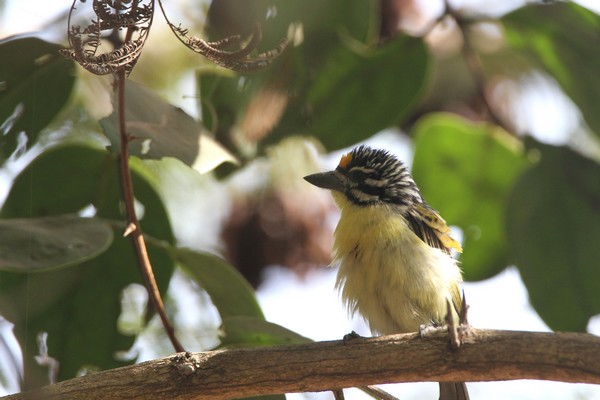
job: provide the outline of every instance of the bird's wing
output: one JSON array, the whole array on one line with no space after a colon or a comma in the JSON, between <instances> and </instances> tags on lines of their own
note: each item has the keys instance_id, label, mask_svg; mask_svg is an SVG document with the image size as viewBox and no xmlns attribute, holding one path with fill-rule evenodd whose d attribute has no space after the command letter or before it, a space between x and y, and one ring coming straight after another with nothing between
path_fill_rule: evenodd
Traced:
<instances>
[{"instance_id":1,"label":"bird's wing","mask_svg":"<svg viewBox=\"0 0 600 400\"><path fill-rule=\"evenodd\" d=\"M440 249L449 255L452 248L462 253L462 248L459 242L450 236L450 229L444 219L432 208L425 204L415 204L409 211L406 218L412 231L427 244L432 247ZM452 302L458 314L462 307L462 297L458 285L454 285L451 289Z\"/></svg>"},{"instance_id":2,"label":"bird's wing","mask_svg":"<svg viewBox=\"0 0 600 400\"><path fill-rule=\"evenodd\" d=\"M454 249L462 253L462 247L455 239L450 236L450 230L444 219L432 208L425 204L414 204L408 212L407 217L410 227L414 233L430 246L444 251L449 254L451 249Z\"/></svg>"},{"instance_id":3,"label":"bird's wing","mask_svg":"<svg viewBox=\"0 0 600 400\"><path fill-rule=\"evenodd\" d=\"M459 287L458 284L451 286L451 290L452 302L454 307L458 315L460 315L463 305L463 298Z\"/></svg>"}]
</instances>

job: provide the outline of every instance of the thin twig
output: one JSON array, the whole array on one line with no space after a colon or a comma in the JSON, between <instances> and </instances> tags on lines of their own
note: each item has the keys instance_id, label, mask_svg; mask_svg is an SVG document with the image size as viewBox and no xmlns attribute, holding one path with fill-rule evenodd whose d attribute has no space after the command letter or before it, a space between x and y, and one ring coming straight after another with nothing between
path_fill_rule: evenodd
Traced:
<instances>
[{"instance_id":1,"label":"thin twig","mask_svg":"<svg viewBox=\"0 0 600 400\"><path fill-rule=\"evenodd\" d=\"M494 109L489 101L485 88L486 84L486 79L483 66L480 58L475 50L468 31L468 27L471 22L463 17L460 13L454 10L446 0L445 3L446 11L444 14L452 17L455 21L461 33L463 40L462 52L468 69L471 76L474 81L477 93L482 103L485 107L486 111L491 122L501 127L510 134L515 135L514 129L501 118Z\"/></svg>"},{"instance_id":2,"label":"thin twig","mask_svg":"<svg viewBox=\"0 0 600 400\"><path fill-rule=\"evenodd\" d=\"M359 389L371 396L377 399L384 400L399 400L396 397L383 390L378 387L374 386L366 386L364 387L359 387Z\"/></svg>"},{"instance_id":3,"label":"thin twig","mask_svg":"<svg viewBox=\"0 0 600 400\"><path fill-rule=\"evenodd\" d=\"M120 172L124 202L126 211L127 227L126 232L131 239L133 244L138 262L152 305L162 321L165 330L173 346L177 352L184 352L185 350L175 335L174 330L168 319L165 309L154 275L147 251L145 242L138 219L137 218L134 206L134 195L129 164L129 158L128 145L129 139L126 131L125 108L125 94L126 72L125 68L120 68L116 74L118 93L118 111L120 138Z\"/></svg>"}]
</instances>

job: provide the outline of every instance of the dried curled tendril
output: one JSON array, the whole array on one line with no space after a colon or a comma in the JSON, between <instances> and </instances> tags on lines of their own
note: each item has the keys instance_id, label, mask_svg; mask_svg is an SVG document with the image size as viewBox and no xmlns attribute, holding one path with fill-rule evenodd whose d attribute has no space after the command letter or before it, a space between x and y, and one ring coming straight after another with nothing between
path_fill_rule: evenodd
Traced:
<instances>
[{"instance_id":1,"label":"dried curled tendril","mask_svg":"<svg viewBox=\"0 0 600 400\"><path fill-rule=\"evenodd\" d=\"M262 37L262 33L259 24L255 24L255 28L246 45L242 46L243 38L238 35L231 36L219 41L208 42L202 39L189 35L189 31L180 26L176 26L167 20L172 30L182 43L195 52L204 56L211 61L220 66L237 71L249 71L261 69L267 67L275 58L281 54L287 45L287 39L282 40L276 48L256 55L252 57L249 56L256 48ZM223 50L230 46L240 46L240 50L230 51Z\"/></svg>"},{"instance_id":2,"label":"dried curled tendril","mask_svg":"<svg viewBox=\"0 0 600 400\"><path fill-rule=\"evenodd\" d=\"M89 24L83 28L79 25L72 25L71 19L76 7L77 0L74 0L69 13L68 30L69 48L60 51L63 55L76 61L87 70L95 74L101 75L113 73L124 68L128 75L138 60L149 31L154 13L154 0L93 0L92 5L96 18L91 20ZM108 51L101 49L102 39L110 37L112 33L116 33L123 28L127 28L127 37L116 49Z\"/></svg>"},{"instance_id":3,"label":"dried curled tendril","mask_svg":"<svg viewBox=\"0 0 600 400\"><path fill-rule=\"evenodd\" d=\"M69 13L68 30L69 48L62 49L61 54L76 61L87 70L98 75L114 73L122 69L129 74L138 60L152 24L155 8L155 0L93 0L92 9L96 16L87 26L72 25L71 18L76 9L76 4L78 0L74 0ZM161 10L171 29L180 41L189 48L220 66L240 72L246 72L264 68L283 52L287 44L287 40L283 40L276 48L253 56L262 36L260 25L256 24L255 29L244 46L244 38L238 35L231 36L219 41L209 42L190 35L187 29L175 25L169 21L160 0L158 0ZM115 45L114 37L118 38L116 49L109 51L101 51L102 38L112 38ZM119 39L118 32L124 28L128 30L124 42ZM238 50L225 50L231 47L238 47ZM80 0L83 4L86 0Z\"/></svg>"}]
</instances>

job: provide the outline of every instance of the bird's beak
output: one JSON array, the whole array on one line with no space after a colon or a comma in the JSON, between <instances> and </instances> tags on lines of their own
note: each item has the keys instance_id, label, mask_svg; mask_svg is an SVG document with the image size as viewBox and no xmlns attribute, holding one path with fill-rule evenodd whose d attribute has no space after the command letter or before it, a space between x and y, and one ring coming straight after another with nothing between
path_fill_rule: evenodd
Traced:
<instances>
[{"instance_id":1,"label":"bird's beak","mask_svg":"<svg viewBox=\"0 0 600 400\"><path fill-rule=\"evenodd\" d=\"M328 171L328 172L312 174L304 177L306 181L316 186L321 188L339 191L343 192L345 188L344 183L339 173L335 171Z\"/></svg>"}]
</instances>

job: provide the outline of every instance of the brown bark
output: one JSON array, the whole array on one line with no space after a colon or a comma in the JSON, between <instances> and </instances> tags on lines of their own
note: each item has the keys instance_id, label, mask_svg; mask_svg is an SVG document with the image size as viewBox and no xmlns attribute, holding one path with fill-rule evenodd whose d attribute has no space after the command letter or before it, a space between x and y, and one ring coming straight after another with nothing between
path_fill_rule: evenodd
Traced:
<instances>
[{"instance_id":1,"label":"brown bark","mask_svg":"<svg viewBox=\"0 0 600 400\"><path fill-rule=\"evenodd\" d=\"M600 384L600 338L583 333L552 333L501 331L471 329L457 350L450 349L446 332L439 331L422 338L417 334L394 335L377 338L364 338L297 345L190 353L181 353L165 358L76 378L30 392L9 396L4 399L119 399L130 398L159 399L228 399L268 394L325 390L397 382L430 381L490 381L524 379L536 379Z\"/></svg>"}]
</instances>

